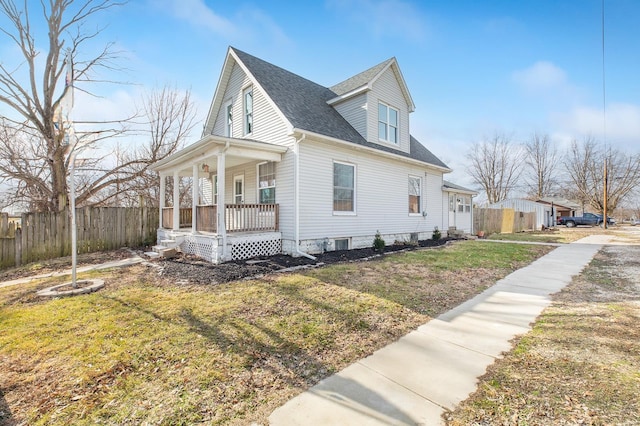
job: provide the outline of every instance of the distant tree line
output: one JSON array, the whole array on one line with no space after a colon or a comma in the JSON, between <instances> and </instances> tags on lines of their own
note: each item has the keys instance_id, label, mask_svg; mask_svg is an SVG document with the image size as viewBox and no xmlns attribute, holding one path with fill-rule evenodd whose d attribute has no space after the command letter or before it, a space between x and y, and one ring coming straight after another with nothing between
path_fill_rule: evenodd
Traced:
<instances>
[{"instance_id":1,"label":"distant tree line","mask_svg":"<svg viewBox=\"0 0 640 426\"><path fill-rule=\"evenodd\" d=\"M546 134L535 133L525 142L515 142L511 136L496 132L492 137L487 137L472 144L466 156L469 165L468 171L474 181L486 195L488 203L495 203L515 195L523 196L535 200L550 196L557 196L578 202L598 212L603 213L605 202L605 184L607 210L610 214L623 205L632 206L640 188L640 153L628 153L604 144L591 137L572 141L569 148L563 152L558 149L558 145Z\"/></svg>"}]
</instances>

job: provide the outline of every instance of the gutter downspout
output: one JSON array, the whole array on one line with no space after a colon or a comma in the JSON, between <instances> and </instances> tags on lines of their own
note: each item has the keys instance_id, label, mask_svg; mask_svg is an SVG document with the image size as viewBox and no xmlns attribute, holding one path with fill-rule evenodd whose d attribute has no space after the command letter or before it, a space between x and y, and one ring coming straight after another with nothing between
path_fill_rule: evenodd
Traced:
<instances>
[{"instance_id":1,"label":"gutter downspout","mask_svg":"<svg viewBox=\"0 0 640 426\"><path fill-rule=\"evenodd\" d=\"M294 207L295 211L294 218L295 222L294 233L295 254L308 258L312 260L316 260L316 257L313 256L300 250L299 244L300 228L300 209L299 202L300 198L299 193L300 189L299 156L300 151L299 144L306 138L306 134L303 133L300 139L295 139L294 148L294 158L295 162L294 167L294 184L295 188L294 193Z\"/></svg>"}]
</instances>

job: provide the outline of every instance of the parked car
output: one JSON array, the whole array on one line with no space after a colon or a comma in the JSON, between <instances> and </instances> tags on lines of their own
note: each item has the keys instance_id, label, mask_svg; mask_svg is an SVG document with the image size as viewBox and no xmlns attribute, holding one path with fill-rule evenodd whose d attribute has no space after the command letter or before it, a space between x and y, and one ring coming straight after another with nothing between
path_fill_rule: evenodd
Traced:
<instances>
[{"instance_id":1,"label":"parked car","mask_svg":"<svg viewBox=\"0 0 640 426\"><path fill-rule=\"evenodd\" d=\"M582 216L562 216L558 218L557 223L559 225L564 225L568 227L574 227L580 225L596 226L600 226L603 222L603 215L601 215L590 213L586 213ZM611 225L615 225L615 219L607 216L607 224Z\"/></svg>"}]
</instances>

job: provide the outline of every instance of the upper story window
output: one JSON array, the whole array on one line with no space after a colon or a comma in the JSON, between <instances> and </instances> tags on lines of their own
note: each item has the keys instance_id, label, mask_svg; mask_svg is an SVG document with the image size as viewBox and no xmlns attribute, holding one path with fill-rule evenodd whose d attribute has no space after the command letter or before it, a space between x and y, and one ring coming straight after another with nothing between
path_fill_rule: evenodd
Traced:
<instances>
[{"instance_id":1,"label":"upper story window","mask_svg":"<svg viewBox=\"0 0 640 426\"><path fill-rule=\"evenodd\" d=\"M378 116L379 140L389 142L394 144L398 144L398 131L399 111L383 103L379 103Z\"/></svg>"},{"instance_id":2,"label":"upper story window","mask_svg":"<svg viewBox=\"0 0 640 426\"><path fill-rule=\"evenodd\" d=\"M246 135L252 133L253 127L253 92L252 87L248 87L250 88L245 89L243 93L244 112L243 116L244 120L244 134Z\"/></svg>"},{"instance_id":3,"label":"upper story window","mask_svg":"<svg viewBox=\"0 0 640 426\"><path fill-rule=\"evenodd\" d=\"M343 213L355 213L355 166L350 164L334 162L333 179L333 211Z\"/></svg>"},{"instance_id":4,"label":"upper story window","mask_svg":"<svg viewBox=\"0 0 640 426\"><path fill-rule=\"evenodd\" d=\"M264 204L275 204L276 200L275 196L276 184L276 171L275 162L266 162L258 165L258 179L259 203Z\"/></svg>"},{"instance_id":5,"label":"upper story window","mask_svg":"<svg viewBox=\"0 0 640 426\"><path fill-rule=\"evenodd\" d=\"M409 209L409 214L421 214L421 178L414 176L409 176L408 181L408 187Z\"/></svg>"},{"instance_id":6,"label":"upper story window","mask_svg":"<svg viewBox=\"0 0 640 426\"><path fill-rule=\"evenodd\" d=\"M233 106L231 102L228 102L225 106L225 136L229 137L233 137Z\"/></svg>"}]
</instances>

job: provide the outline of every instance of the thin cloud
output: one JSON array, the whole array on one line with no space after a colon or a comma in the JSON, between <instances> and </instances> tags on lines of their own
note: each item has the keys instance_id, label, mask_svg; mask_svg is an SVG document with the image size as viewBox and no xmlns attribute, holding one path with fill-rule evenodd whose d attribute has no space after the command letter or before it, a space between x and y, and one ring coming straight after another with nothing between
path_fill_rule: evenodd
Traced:
<instances>
[{"instance_id":1,"label":"thin cloud","mask_svg":"<svg viewBox=\"0 0 640 426\"><path fill-rule=\"evenodd\" d=\"M176 18L186 22L191 25L224 37L231 42L244 42L259 40L268 40L270 44L276 44L280 46L292 43L284 31L269 14L254 6L239 8L233 16L223 16L215 11L202 0L164 0L161 4L163 10Z\"/></svg>"},{"instance_id":2,"label":"thin cloud","mask_svg":"<svg viewBox=\"0 0 640 426\"><path fill-rule=\"evenodd\" d=\"M326 4L329 9L333 9L341 15L346 16L351 20L363 25L363 28L370 30L378 38L389 36L400 37L413 42L420 42L426 40L428 29L425 24L425 16L411 4L400 0L328 0Z\"/></svg>"},{"instance_id":3,"label":"thin cloud","mask_svg":"<svg viewBox=\"0 0 640 426\"><path fill-rule=\"evenodd\" d=\"M205 4L203 0L167 0L162 2L168 12L174 16L195 26L200 27L221 35L237 34L237 27L229 20L216 13Z\"/></svg>"},{"instance_id":4,"label":"thin cloud","mask_svg":"<svg viewBox=\"0 0 640 426\"><path fill-rule=\"evenodd\" d=\"M538 61L530 67L522 70L515 71L512 76L514 81L527 92L536 93L540 91L549 91L567 87L569 84L565 71L550 62L544 61Z\"/></svg>"},{"instance_id":5,"label":"thin cloud","mask_svg":"<svg viewBox=\"0 0 640 426\"><path fill-rule=\"evenodd\" d=\"M614 145L637 146L640 141L640 105L625 103L612 103L606 107L606 136L607 142ZM567 113L556 117L557 126L564 133L581 137L588 135L592 135L602 139L605 135L605 117L601 108L594 108L582 106L573 109Z\"/></svg>"}]
</instances>

